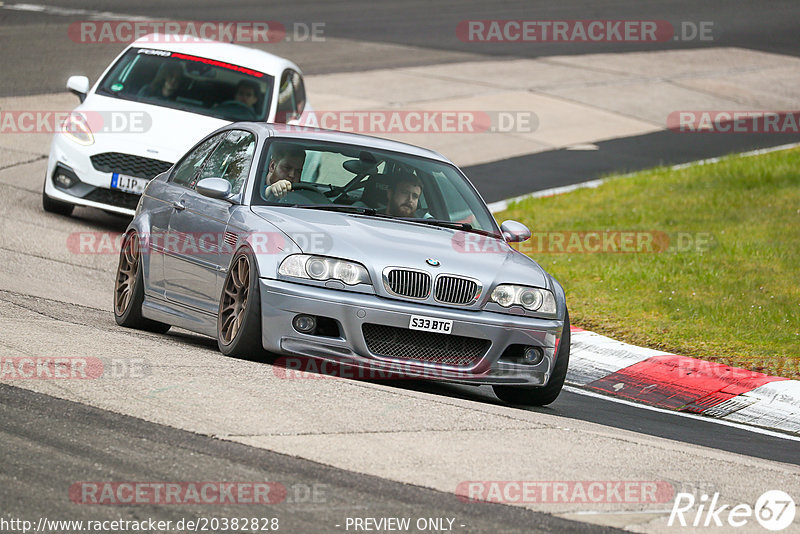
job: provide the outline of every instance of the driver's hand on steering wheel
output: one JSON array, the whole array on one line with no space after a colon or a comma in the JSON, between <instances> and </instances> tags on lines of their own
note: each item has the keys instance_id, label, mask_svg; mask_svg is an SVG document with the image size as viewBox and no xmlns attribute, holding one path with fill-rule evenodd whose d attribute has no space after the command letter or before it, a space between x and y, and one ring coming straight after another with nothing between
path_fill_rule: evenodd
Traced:
<instances>
[{"instance_id":1,"label":"driver's hand on steering wheel","mask_svg":"<svg viewBox=\"0 0 800 534\"><path fill-rule=\"evenodd\" d=\"M279 180L266 188L265 193L266 197L273 195L278 198L283 198L292 188L292 183L288 180Z\"/></svg>"}]
</instances>

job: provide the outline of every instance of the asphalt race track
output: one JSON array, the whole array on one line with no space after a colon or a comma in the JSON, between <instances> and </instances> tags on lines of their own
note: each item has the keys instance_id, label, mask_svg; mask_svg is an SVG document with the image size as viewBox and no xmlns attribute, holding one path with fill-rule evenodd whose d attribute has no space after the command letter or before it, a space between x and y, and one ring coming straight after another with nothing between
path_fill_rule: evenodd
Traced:
<instances>
[{"instance_id":1,"label":"asphalt race track","mask_svg":"<svg viewBox=\"0 0 800 534\"><path fill-rule=\"evenodd\" d=\"M290 55L309 74L386 68L482 58L511 57L537 57L592 52L615 52L662 49L663 43L539 43L535 46L521 46L517 43L465 43L456 38L454 29L461 20L507 19L575 20L596 18L611 19L667 20L671 23L714 21L713 42L672 42L670 47L732 46L798 56L795 18L797 6L792 0L771 1L768 9L758 2L738 2L733 10L727 0L711 0L699 4L690 0L663 2L655 0L617 2L602 7L588 0L577 0L557 3L516 0L497 6L475 0L434 2L420 0L399 2L361 0L341 3L305 2L301 8L289 3L240 2L235 5L206 1L183 0L172 2L146 1L124 4L108 1L65 0L35 4L100 12L107 11L145 17L184 20L271 20L282 24L324 22L326 36L351 42L341 45L309 46L305 43L278 43L276 53ZM62 90L65 78L75 69L85 71L93 80L118 51L118 46L70 47L65 32L47 31L71 21L87 20L87 15L62 15L4 9L1 13L3 41L19 43L13 57L19 68L13 77L5 76L0 83L0 95L32 94ZM25 38L32 27L37 39ZM410 58L409 47L416 49Z\"/></svg>"},{"instance_id":2,"label":"asphalt race track","mask_svg":"<svg viewBox=\"0 0 800 534\"><path fill-rule=\"evenodd\" d=\"M550 407L526 410L502 405L488 389L443 384L336 380L282 380L271 364L224 358L211 339L176 330L162 336L117 328L110 308L116 254L76 254L65 245L77 232L122 232L128 220L80 207L70 219L43 213L41 205L42 158L0 142L0 349L4 356L95 357L139 368L94 381L6 381L0 385L0 518L112 520L118 518L176 520L192 517L278 517L283 532L346 532L345 520L355 517L453 518L456 532L612 532L617 527L644 532L676 532L665 525L672 501L606 506L571 502L531 506L463 502L454 495L458 482L474 480L662 480L678 491L719 492L729 503L753 502L766 490L783 489L798 499L800 447L797 439L660 412L566 391ZM66 77L79 71L94 79L122 47L118 45L77 46L66 37L68 24L100 12L186 20L276 20L285 23L323 21L330 43L279 43L269 50L292 58L310 75L474 61L588 53L585 45L550 43L531 48L508 43L467 44L454 37L454 27L463 19L661 19L673 22L714 20L716 46L737 47L797 57L798 2L772 2L767 8L755 2L706 1L622 1L603 9L595 2L504 2L501 9L482 2L306 2L267 6L262 2L120 2L64 0L37 4L66 10L15 8L13 1L0 5L0 99L62 93ZM465 168L487 202L586 180L611 172L625 172L800 141L800 136L756 134L714 137L703 143L665 131L601 141L594 151L551 150ZM266 507L235 505L82 505L70 500L70 487L82 481L226 481L274 481L288 488L286 501ZM591 47L592 52L642 51L665 45L607 43ZM675 48L708 47L711 43L675 43ZM754 522L741 531L760 531Z\"/></svg>"},{"instance_id":3,"label":"asphalt race track","mask_svg":"<svg viewBox=\"0 0 800 534\"><path fill-rule=\"evenodd\" d=\"M15 483L4 483L0 494L6 515L21 516L67 517L71 519L113 520L120 515L114 507L85 507L80 515L63 498L63 489L78 480L160 480L164 477L183 480L267 480L281 482L287 487L286 502L258 510L259 516L279 516L281 531L310 532L332 530L348 515L439 517L457 517L459 522L468 524L470 532L563 532L567 533L616 532L519 508L486 503L479 505L461 502L453 495L336 469L313 462L182 431L70 402L0 385L0 407L4 424L1 433L6 450L4 478L13 478ZM154 505L142 507L140 514L177 522L180 518L208 516L208 508L199 505L168 509ZM242 506L228 505L214 510L215 516L242 516ZM30 457L39 457L42 461L30 462ZM12 505L22 500L24 506Z\"/></svg>"}]
</instances>

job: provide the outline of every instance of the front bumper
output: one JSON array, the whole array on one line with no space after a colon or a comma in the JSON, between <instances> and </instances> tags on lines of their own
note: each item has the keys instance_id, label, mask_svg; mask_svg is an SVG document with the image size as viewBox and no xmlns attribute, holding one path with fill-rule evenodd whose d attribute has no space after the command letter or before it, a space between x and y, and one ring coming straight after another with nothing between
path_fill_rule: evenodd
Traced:
<instances>
[{"instance_id":1,"label":"front bumper","mask_svg":"<svg viewBox=\"0 0 800 534\"><path fill-rule=\"evenodd\" d=\"M77 205L97 208L133 217L140 195L111 188L113 172L103 172L95 169L91 161L91 155L101 149L94 146L86 147L78 145L66 139L61 135L56 134L53 139L49 156L44 186L44 193L49 197L55 200ZM75 175L81 182L65 190L55 185L53 179L57 167L63 168Z\"/></svg>"},{"instance_id":2,"label":"front bumper","mask_svg":"<svg viewBox=\"0 0 800 534\"><path fill-rule=\"evenodd\" d=\"M430 306L342 290L335 290L270 279L260 279L260 286L263 346L267 351L294 357L309 357L354 367L367 371L356 374L360 378L414 378L435 379L476 385L493 384L532 386L546 385L553 368L563 326L563 320L537 319L483 311L467 311L451 308ZM467 367L382 355L370 351L362 326L372 324L408 329L411 314L453 321L452 335L487 340L490 345L477 362ZM340 337L327 337L298 333L291 324L298 313L330 318L338 322ZM545 357L536 365L513 362L502 356L510 345L523 345L541 348Z\"/></svg>"}]
</instances>

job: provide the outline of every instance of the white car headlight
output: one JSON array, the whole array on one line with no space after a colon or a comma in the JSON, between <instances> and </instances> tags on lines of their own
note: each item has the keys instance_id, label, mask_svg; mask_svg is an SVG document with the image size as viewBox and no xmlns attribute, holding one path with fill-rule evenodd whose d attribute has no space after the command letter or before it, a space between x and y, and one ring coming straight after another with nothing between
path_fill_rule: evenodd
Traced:
<instances>
[{"instance_id":1,"label":"white car headlight","mask_svg":"<svg viewBox=\"0 0 800 534\"><path fill-rule=\"evenodd\" d=\"M320 256L316 256L301 254L295 254L285 258L278 269L278 273L285 276L323 281L330 280L338 280L348 285L367 284L371 283L368 272L363 265L353 262Z\"/></svg>"},{"instance_id":2,"label":"white car headlight","mask_svg":"<svg viewBox=\"0 0 800 534\"><path fill-rule=\"evenodd\" d=\"M506 308L516 305L521 306L527 310L551 314L556 313L556 305L553 293L545 289L507 284L502 284L495 287L490 296L490 301L494 302Z\"/></svg>"},{"instance_id":3,"label":"white car headlight","mask_svg":"<svg viewBox=\"0 0 800 534\"><path fill-rule=\"evenodd\" d=\"M66 119L62 124L61 133L73 141L81 145L88 146L94 144L94 138L87 121L84 116L78 113L70 113Z\"/></svg>"}]
</instances>

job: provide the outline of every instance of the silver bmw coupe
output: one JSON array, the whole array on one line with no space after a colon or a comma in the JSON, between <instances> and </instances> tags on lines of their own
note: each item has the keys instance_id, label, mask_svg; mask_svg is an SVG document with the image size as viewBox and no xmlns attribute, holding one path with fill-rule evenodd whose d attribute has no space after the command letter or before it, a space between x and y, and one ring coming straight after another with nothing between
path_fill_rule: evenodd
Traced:
<instances>
[{"instance_id":1,"label":"silver bmw coupe","mask_svg":"<svg viewBox=\"0 0 800 534\"><path fill-rule=\"evenodd\" d=\"M563 288L540 265L508 244L528 240L531 231L519 222L506 221L499 227L474 187L454 164L437 153L414 146L356 134L260 123L235 123L209 134L167 171L149 182L123 239L115 285L114 312L118 325L164 333L173 325L216 338L223 354L251 359L266 354L324 362L379 374L492 386L499 398L514 405L545 405L554 401L562 389L569 360L570 326Z\"/></svg>"}]
</instances>

